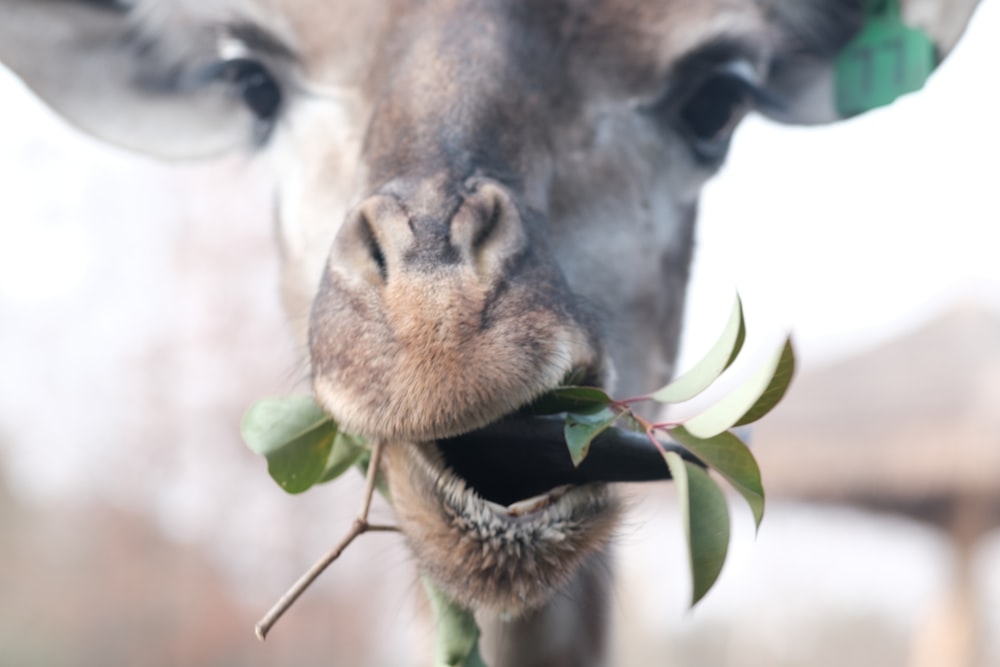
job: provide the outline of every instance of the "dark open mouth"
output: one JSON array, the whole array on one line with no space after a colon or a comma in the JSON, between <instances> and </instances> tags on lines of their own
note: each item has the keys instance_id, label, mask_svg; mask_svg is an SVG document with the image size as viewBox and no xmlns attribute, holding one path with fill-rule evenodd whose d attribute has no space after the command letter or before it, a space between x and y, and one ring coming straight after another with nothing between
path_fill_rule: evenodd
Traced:
<instances>
[{"instance_id":1,"label":"dark open mouth","mask_svg":"<svg viewBox=\"0 0 1000 667\"><path fill-rule=\"evenodd\" d=\"M670 474L660 451L645 435L617 427L610 428L592 441L588 455L578 467L573 465L565 440L563 415L539 417L516 413L486 427L459 436L438 441L437 446L447 467L465 482L468 487L483 499L502 506L512 506L566 487L575 487L594 483L652 481L670 479ZM666 449L689 456L674 444L662 443Z\"/></svg>"}]
</instances>

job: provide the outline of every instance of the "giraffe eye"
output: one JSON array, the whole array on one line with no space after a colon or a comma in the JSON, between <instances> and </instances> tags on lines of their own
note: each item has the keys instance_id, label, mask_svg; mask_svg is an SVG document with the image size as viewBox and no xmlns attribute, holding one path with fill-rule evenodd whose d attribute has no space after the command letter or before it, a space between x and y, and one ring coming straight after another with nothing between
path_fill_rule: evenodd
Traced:
<instances>
[{"instance_id":1,"label":"giraffe eye","mask_svg":"<svg viewBox=\"0 0 1000 667\"><path fill-rule=\"evenodd\" d=\"M725 149L736 127L752 107L752 91L749 84L743 79L728 73L716 73L709 77L693 90L681 104L678 111L678 121L696 145L696 149L710 153L716 153Z\"/></svg>"},{"instance_id":2,"label":"giraffe eye","mask_svg":"<svg viewBox=\"0 0 1000 667\"><path fill-rule=\"evenodd\" d=\"M276 79L264 65L257 61L246 58L237 58L225 62L223 66L223 76L234 88L237 94L241 96L246 106L260 122L269 126L275 121L282 105L283 96L281 88Z\"/></svg>"},{"instance_id":3,"label":"giraffe eye","mask_svg":"<svg viewBox=\"0 0 1000 667\"><path fill-rule=\"evenodd\" d=\"M651 105L644 108L660 121L670 126L690 147L695 158L706 165L718 164L724 157L735 129L743 119L765 96L758 85L758 74L751 62L744 58L720 58L714 55L696 56L678 66L666 91Z\"/></svg>"},{"instance_id":4,"label":"giraffe eye","mask_svg":"<svg viewBox=\"0 0 1000 667\"><path fill-rule=\"evenodd\" d=\"M718 163L724 158L735 129L747 114L766 97L757 84L757 74L747 60L735 60L713 68L696 79L693 85L687 85L674 103L673 122L690 144L696 158L707 163Z\"/></svg>"}]
</instances>

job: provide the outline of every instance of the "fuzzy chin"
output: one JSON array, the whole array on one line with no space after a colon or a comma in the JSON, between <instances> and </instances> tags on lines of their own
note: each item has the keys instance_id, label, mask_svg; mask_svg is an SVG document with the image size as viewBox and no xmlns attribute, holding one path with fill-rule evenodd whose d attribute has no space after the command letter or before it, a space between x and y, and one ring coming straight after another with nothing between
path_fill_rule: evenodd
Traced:
<instances>
[{"instance_id":1,"label":"fuzzy chin","mask_svg":"<svg viewBox=\"0 0 1000 667\"><path fill-rule=\"evenodd\" d=\"M600 483L562 487L506 507L484 499L447 466L435 443L420 444L396 442L386 447L385 472L397 519L421 570L458 603L476 611L512 618L542 606L571 582L581 566L610 541L621 513L621 503L608 485Z\"/></svg>"}]
</instances>

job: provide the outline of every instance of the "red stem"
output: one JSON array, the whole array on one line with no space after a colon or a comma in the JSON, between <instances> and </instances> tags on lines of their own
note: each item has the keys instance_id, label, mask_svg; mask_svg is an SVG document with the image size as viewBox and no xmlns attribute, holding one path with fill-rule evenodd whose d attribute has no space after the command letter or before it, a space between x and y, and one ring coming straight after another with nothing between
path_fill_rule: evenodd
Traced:
<instances>
[{"instance_id":1,"label":"red stem","mask_svg":"<svg viewBox=\"0 0 1000 667\"><path fill-rule=\"evenodd\" d=\"M612 401L612 405L627 408L632 404L651 400L651 395L644 395L622 399L615 399Z\"/></svg>"},{"instance_id":2,"label":"red stem","mask_svg":"<svg viewBox=\"0 0 1000 667\"><path fill-rule=\"evenodd\" d=\"M665 431L665 432L682 425L682 422L674 421L665 421L652 424L652 429L660 431Z\"/></svg>"}]
</instances>

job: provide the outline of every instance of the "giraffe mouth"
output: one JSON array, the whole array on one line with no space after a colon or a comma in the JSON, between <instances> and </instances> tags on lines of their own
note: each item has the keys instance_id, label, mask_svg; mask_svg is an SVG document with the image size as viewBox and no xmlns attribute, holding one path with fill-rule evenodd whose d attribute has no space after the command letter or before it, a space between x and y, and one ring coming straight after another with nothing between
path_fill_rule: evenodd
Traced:
<instances>
[{"instance_id":1,"label":"giraffe mouth","mask_svg":"<svg viewBox=\"0 0 1000 667\"><path fill-rule=\"evenodd\" d=\"M519 517L537 511L580 487L615 482L637 482L670 479L670 473L659 448L644 435L614 427L607 429L591 442L588 455L576 466L572 459L565 436L565 413L542 416L535 414L533 404L528 404L490 424L452 437L437 439L434 445L447 472L462 480L468 492L480 498L497 512ZM564 384L601 387L609 374L605 365L575 366L566 376Z\"/></svg>"},{"instance_id":2,"label":"giraffe mouth","mask_svg":"<svg viewBox=\"0 0 1000 667\"><path fill-rule=\"evenodd\" d=\"M564 439L564 421L558 417L538 417L515 413L489 425L457 436L433 441L390 442L385 452L388 487L399 523L420 569L460 606L508 617L521 615L539 607L570 584L583 563L601 551L612 538L623 508L611 482L650 481L669 478L669 472L658 448L640 434L611 428L593 440L589 454L579 466L574 466Z\"/></svg>"},{"instance_id":3,"label":"giraffe mouth","mask_svg":"<svg viewBox=\"0 0 1000 667\"><path fill-rule=\"evenodd\" d=\"M515 415L475 431L435 442L445 466L465 483L469 490L501 510L517 515L542 508L550 500L559 498L572 488L595 483L651 481L669 479L669 471L658 449L643 435L616 428L610 429L593 440L588 455L578 467L574 465L566 445L563 417L528 417Z\"/></svg>"}]
</instances>

